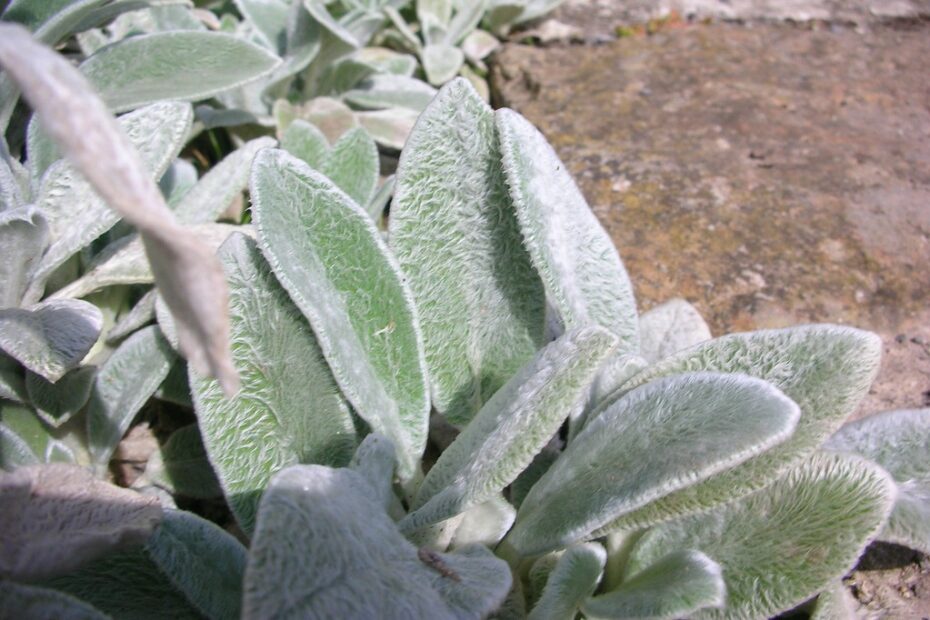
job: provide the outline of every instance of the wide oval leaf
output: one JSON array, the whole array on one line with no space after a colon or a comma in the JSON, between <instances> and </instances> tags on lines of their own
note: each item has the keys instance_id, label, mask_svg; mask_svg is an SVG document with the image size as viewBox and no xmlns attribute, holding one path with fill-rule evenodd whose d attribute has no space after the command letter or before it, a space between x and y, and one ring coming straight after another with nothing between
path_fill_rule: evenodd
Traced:
<instances>
[{"instance_id":1,"label":"wide oval leaf","mask_svg":"<svg viewBox=\"0 0 930 620\"><path fill-rule=\"evenodd\" d=\"M649 364L654 363L677 352L711 339L711 333L708 326L694 306L682 299L673 299L643 313L639 319L639 327L641 343L640 354Z\"/></svg>"},{"instance_id":2,"label":"wide oval leaf","mask_svg":"<svg viewBox=\"0 0 930 620\"><path fill-rule=\"evenodd\" d=\"M452 517L493 497L517 477L549 441L572 411L583 405L588 386L602 362L616 345L616 337L597 326L571 331L543 349L491 398L450 446L445 449L422 483L412 506L413 511L401 524L402 530L409 532Z\"/></svg>"},{"instance_id":3,"label":"wide oval leaf","mask_svg":"<svg viewBox=\"0 0 930 620\"><path fill-rule=\"evenodd\" d=\"M81 366L66 374L55 383L51 383L37 374L29 372L26 376L25 384L32 406L36 409L36 413L50 426L58 427L64 424L74 416L87 403L94 385L97 369L93 366Z\"/></svg>"},{"instance_id":4,"label":"wide oval leaf","mask_svg":"<svg viewBox=\"0 0 930 620\"><path fill-rule=\"evenodd\" d=\"M5 619L24 618L31 620L59 620L64 617L70 620L108 620L109 617L89 604L69 595L47 588L19 584L3 580L0 584L0 617Z\"/></svg>"},{"instance_id":5,"label":"wide oval leaf","mask_svg":"<svg viewBox=\"0 0 930 620\"><path fill-rule=\"evenodd\" d=\"M231 535L214 524L189 512L174 510L166 510L159 528L146 544L146 553L160 570L193 605L210 619L217 620L239 618L242 596L242 585L246 562L246 549Z\"/></svg>"},{"instance_id":6,"label":"wide oval leaf","mask_svg":"<svg viewBox=\"0 0 930 620\"><path fill-rule=\"evenodd\" d=\"M252 532L260 496L275 472L289 465L309 462L341 465L348 462L355 446L355 433L347 404L340 393L310 327L278 282L253 241L237 233L228 239L218 253L230 289L231 329L234 366L240 374L243 387L233 398L225 398L216 380L202 378L194 371L190 372L191 388L205 447L235 516L246 532Z\"/></svg>"},{"instance_id":7,"label":"wide oval leaf","mask_svg":"<svg viewBox=\"0 0 930 620\"><path fill-rule=\"evenodd\" d=\"M369 484L354 471L316 466L294 466L276 475L263 498L246 572L243 618L430 618L482 618L500 604L510 587L510 569L484 548L470 548L459 554L442 554L418 549L404 538L376 500L372 499ZM279 534L286 531L294 535L285 537Z\"/></svg>"},{"instance_id":8,"label":"wide oval leaf","mask_svg":"<svg viewBox=\"0 0 930 620\"><path fill-rule=\"evenodd\" d=\"M854 565L864 548L875 536L890 513L894 499L894 483L884 471L863 459L825 454L819 454L765 489L708 513L669 522L653 528L642 537L631 552L628 569L633 574L643 571L668 554L683 549L698 549L722 566L727 595L726 606L720 610L706 610L693 614L693 618L752 618L772 617L801 603L843 575Z\"/></svg>"},{"instance_id":9,"label":"wide oval leaf","mask_svg":"<svg viewBox=\"0 0 930 620\"><path fill-rule=\"evenodd\" d=\"M619 353L637 353L639 345L637 312L631 284L613 243L588 206L569 173L543 135L522 116L512 110L502 109L495 113L496 126L500 136L500 147L508 185L525 243L533 264L541 276L548 299L555 307L567 329L596 323L614 332L621 340Z\"/></svg>"},{"instance_id":10,"label":"wide oval leaf","mask_svg":"<svg viewBox=\"0 0 930 620\"><path fill-rule=\"evenodd\" d=\"M0 264L0 308L15 307L19 306L26 292L28 285L46 247L49 235L49 227L43 214L32 205L0 211L0 247L4 248Z\"/></svg>"},{"instance_id":11,"label":"wide oval leaf","mask_svg":"<svg viewBox=\"0 0 930 620\"><path fill-rule=\"evenodd\" d=\"M930 452L930 409L889 411L877 414L846 424L826 442L823 448L859 454L877 463L890 473L897 484L898 492L894 510L878 539L917 549L924 553L930 553Z\"/></svg>"},{"instance_id":12,"label":"wide oval leaf","mask_svg":"<svg viewBox=\"0 0 930 620\"><path fill-rule=\"evenodd\" d=\"M722 608L726 599L726 588L720 566L702 552L693 550L678 550L671 553L625 580L620 586L605 594L585 600L581 607L585 617L592 620L619 618L661 620L673 620L691 616L694 612L707 607Z\"/></svg>"},{"instance_id":13,"label":"wide oval leaf","mask_svg":"<svg viewBox=\"0 0 930 620\"><path fill-rule=\"evenodd\" d=\"M531 555L553 550L590 536L591 532L650 502L726 470L786 440L794 430L800 414L798 406L770 384L744 376L703 373L694 373L658 380L628 394L588 425L571 443L523 501L509 540L522 554Z\"/></svg>"},{"instance_id":14,"label":"wide oval leaf","mask_svg":"<svg viewBox=\"0 0 930 620\"><path fill-rule=\"evenodd\" d=\"M190 31L174 31L132 36L102 49L80 64L80 68L111 110L118 112L133 109L156 101L167 100L197 101L244 84L272 72L280 63L280 59L272 53L243 39L223 33Z\"/></svg>"},{"instance_id":15,"label":"wide oval leaf","mask_svg":"<svg viewBox=\"0 0 930 620\"><path fill-rule=\"evenodd\" d=\"M410 480L425 446L429 410L420 333L411 294L394 259L368 215L327 178L284 151L269 149L256 156L251 187L253 210L262 249L279 281L308 319L339 386L360 416L394 443L398 458L398 474Z\"/></svg>"},{"instance_id":16,"label":"wide oval leaf","mask_svg":"<svg viewBox=\"0 0 930 620\"><path fill-rule=\"evenodd\" d=\"M164 380L176 359L176 354L155 326L149 326L136 332L121 344L100 368L88 405L87 414L87 428L89 448L99 469L104 471L114 450L138 412Z\"/></svg>"},{"instance_id":17,"label":"wide oval leaf","mask_svg":"<svg viewBox=\"0 0 930 620\"><path fill-rule=\"evenodd\" d=\"M76 367L90 350L100 335L103 319L100 311L95 305L79 300L64 299L42 302L28 309L10 308L0 309L0 347L31 371L52 382L59 380L68 371Z\"/></svg>"},{"instance_id":18,"label":"wide oval leaf","mask_svg":"<svg viewBox=\"0 0 930 620\"><path fill-rule=\"evenodd\" d=\"M570 547L561 555L548 576L540 597L528 617L529 620L561 620L575 617L583 600L593 593L601 577L606 561L606 552L601 545L594 543L587 543Z\"/></svg>"},{"instance_id":19,"label":"wide oval leaf","mask_svg":"<svg viewBox=\"0 0 930 620\"><path fill-rule=\"evenodd\" d=\"M485 403L544 343L545 308L544 291L527 255L502 174L492 111L464 79L448 83L421 115L400 160L389 225L390 244L406 274L418 307L424 310L421 322L434 407L456 425L465 425Z\"/></svg>"},{"instance_id":20,"label":"wide oval leaf","mask_svg":"<svg viewBox=\"0 0 930 620\"><path fill-rule=\"evenodd\" d=\"M374 141L364 129L356 128L343 135L332 147L319 170L341 189L361 207L366 207L376 187L379 175L379 155Z\"/></svg>"},{"instance_id":21,"label":"wide oval leaf","mask_svg":"<svg viewBox=\"0 0 930 620\"><path fill-rule=\"evenodd\" d=\"M39 299L46 279L69 257L108 230L120 219L120 214L112 210L84 176L67 160L58 160L43 177L38 197L37 204L48 217L52 244L38 265L29 293L31 299ZM120 117L118 123L141 158L144 165L154 179L159 179L177 156L186 140L192 123L193 113L189 104L176 102L166 102L155 104Z\"/></svg>"},{"instance_id":22,"label":"wide oval leaf","mask_svg":"<svg viewBox=\"0 0 930 620\"><path fill-rule=\"evenodd\" d=\"M617 529L638 529L673 517L704 510L761 488L810 455L830 436L855 409L868 390L879 368L882 341L875 334L847 327L828 325L812 325L778 330L769 330L729 335L706 342L659 362L634 377L600 407L601 411L626 391L658 378L689 371L704 371L746 374L769 382L798 404L802 414L794 434L788 441L734 469L670 495L624 517L599 531L598 535Z\"/></svg>"},{"instance_id":23,"label":"wide oval leaf","mask_svg":"<svg viewBox=\"0 0 930 620\"><path fill-rule=\"evenodd\" d=\"M27 581L47 578L66 573L113 550L140 545L148 538L161 521L161 509L155 500L96 479L86 469L68 465L56 464L21 468L10 474L0 472L0 546L3 550L0 560L0 577Z\"/></svg>"}]
</instances>

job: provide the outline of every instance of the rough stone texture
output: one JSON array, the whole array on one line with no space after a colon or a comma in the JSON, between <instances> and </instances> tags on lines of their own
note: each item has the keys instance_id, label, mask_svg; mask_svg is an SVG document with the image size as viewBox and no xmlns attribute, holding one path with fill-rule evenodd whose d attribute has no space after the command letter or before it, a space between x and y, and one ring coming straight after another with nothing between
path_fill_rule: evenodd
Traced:
<instances>
[{"instance_id":1,"label":"rough stone texture","mask_svg":"<svg viewBox=\"0 0 930 620\"><path fill-rule=\"evenodd\" d=\"M930 19L930 0L566 0L559 8L548 16L551 20L578 27L587 41L601 41L615 37L617 27L633 25L664 18L674 13L682 17L696 20L713 19L752 22L789 20L795 22L807 22L812 21L853 25L861 29L891 21Z\"/></svg>"},{"instance_id":2,"label":"rough stone texture","mask_svg":"<svg viewBox=\"0 0 930 620\"><path fill-rule=\"evenodd\" d=\"M880 332L887 346L882 373L863 411L929 405L930 375L930 82L927 78L930 30L919 24L905 28L811 30L782 25L691 24L651 36L627 37L605 45L540 48L509 45L498 56L494 79L502 104L516 108L543 130L575 176L588 200L616 243L631 274L642 310L679 295L695 303L716 333L816 322L846 323Z\"/></svg>"}]
</instances>

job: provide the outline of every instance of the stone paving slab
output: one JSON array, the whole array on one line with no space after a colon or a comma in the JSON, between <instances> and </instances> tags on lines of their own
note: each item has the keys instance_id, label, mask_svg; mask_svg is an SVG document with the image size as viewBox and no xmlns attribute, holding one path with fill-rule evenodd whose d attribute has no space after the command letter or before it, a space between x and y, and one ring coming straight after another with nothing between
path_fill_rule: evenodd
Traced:
<instances>
[{"instance_id":1,"label":"stone paving slab","mask_svg":"<svg viewBox=\"0 0 930 620\"><path fill-rule=\"evenodd\" d=\"M674 13L681 17L700 21L704 19L756 22L787 21L798 22L816 22L838 25L852 25L860 29L890 22L930 20L930 0L567 0L548 18L578 28L576 36L587 41L603 41L616 38L617 27L642 24L652 20L665 18Z\"/></svg>"},{"instance_id":2,"label":"stone paving slab","mask_svg":"<svg viewBox=\"0 0 930 620\"><path fill-rule=\"evenodd\" d=\"M930 27L925 26L811 30L774 23L747 26L693 23L651 36L628 37L597 46L529 47L509 44L499 54L493 78L500 102L521 111L549 137L618 247L629 270L643 311L674 296L683 296L701 309L715 334L812 322L844 323L878 331L886 344L883 369L863 412L930 405Z\"/></svg>"}]
</instances>

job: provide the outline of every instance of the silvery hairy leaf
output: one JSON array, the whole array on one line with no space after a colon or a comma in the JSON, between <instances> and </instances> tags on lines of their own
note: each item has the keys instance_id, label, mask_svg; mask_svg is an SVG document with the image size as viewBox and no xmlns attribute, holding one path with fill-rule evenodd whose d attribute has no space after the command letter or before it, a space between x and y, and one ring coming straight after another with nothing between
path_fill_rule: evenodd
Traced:
<instances>
[{"instance_id":1,"label":"silvery hairy leaf","mask_svg":"<svg viewBox=\"0 0 930 620\"><path fill-rule=\"evenodd\" d=\"M19 618L27 618L31 620L59 620L64 617L70 620L109 620L107 616L89 604L69 595L47 588L26 585L3 581L0 585L0 618L10 619Z\"/></svg>"},{"instance_id":2,"label":"silvery hairy leaf","mask_svg":"<svg viewBox=\"0 0 930 620\"><path fill-rule=\"evenodd\" d=\"M685 549L701 550L721 566L726 587L726 606L718 610L709 609L693 614L693 618L725 618L772 617L803 602L843 575L854 565L864 548L875 536L890 513L894 500L894 483L884 471L864 459L820 453L764 489L707 513L668 522L649 530L632 549L628 566L631 575L647 569L669 553Z\"/></svg>"},{"instance_id":3,"label":"silvery hairy leaf","mask_svg":"<svg viewBox=\"0 0 930 620\"><path fill-rule=\"evenodd\" d=\"M242 597L242 585L246 562L246 549L231 535L214 524L189 512L174 510L165 510L161 524L145 546L146 553L158 568L168 579L199 611L212 620L220 620L239 617Z\"/></svg>"},{"instance_id":4,"label":"silvery hairy leaf","mask_svg":"<svg viewBox=\"0 0 930 620\"><path fill-rule=\"evenodd\" d=\"M198 173L196 167L185 159L178 158L174 160L158 182L159 188L169 206L174 208L183 197L198 182Z\"/></svg>"},{"instance_id":5,"label":"silvery hairy leaf","mask_svg":"<svg viewBox=\"0 0 930 620\"><path fill-rule=\"evenodd\" d=\"M691 615L702 608L722 608L726 599L726 588L720 566L700 551L690 550L672 552L628 578L618 587L606 593L586 600L580 607L584 615L592 620L615 618L638 618L654 620L674 620Z\"/></svg>"},{"instance_id":6,"label":"silvery hairy leaf","mask_svg":"<svg viewBox=\"0 0 930 620\"><path fill-rule=\"evenodd\" d=\"M389 242L405 273L418 307L432 310L420 316L434 408L455 424L466 424L484 404L543 344L545 299L542 285L523 247L522 239L503 177L491 110L464 80L456 80L443 87L418 120L400 159L389 225Z\"/></svg>"},{"instance_id":7,"label":"silvery hairy leaf","mask_svg":"<svg viewBox=\"0 0 930 620\"><path fill-rule=\"evenodd\" d=\"M0 547L4 548L0 560L0 574L3 578L27 581L47 578L66 573L110 551L142 544L151 534L161 521L161 510L155 501L94 478L88 470L71 465L55 464L19 468L14 473L0 473Z\"/></svg>"},{"instance_id":8,"label":"silvery hairy leaf","mask_svg":"<svg viewBox=\"0 0 930 620\"><path fill-rule=\"evenodd\" d=\"M256 34L264 45L270 50L276 53L280 53L286 47L287 24L290 11L290 3L286 0L235 0L236 7L245 19L254 26Z\"/></svg>"},{"instance_id":9,"label":"silvery hairy leaf","mask_svg":"<svg viewBox=\"0 0 930 620\"><path fill-rule=\"evenodd\" d=\"M247 83L273 71L281 61L276 55L235 36L217 32L175 31L133 36L103 48L82 63L80 69L112 111L130 110L160 100L198 101Z\"/></svg>"},{"instance_id":10,"label":"silvery hairy leaf","mask_svg":"<svg viewBox=\"0 0 930 620\"><path fill-rule=\"evenodd\" d=\"M356 450L349 467L367 481L374 493L370 497L387 511L391 510L394 504L393 482L396 458L394 446L388 438L377 433L371 433L365 437Z\"/></svg>"},{"instance_id":11,"label":"silvery hairy leaf","mask_svg":"<svg viewBox=\"0 0 930 620\"><path fill-rule=\"evenodd\" d=\"M424 70L429 83L435 86L439 86L454 78L458 73L464 62L464 54L460 48L445 44L438 43L425 46L420 54Z\"/></svg>"},{"instance_id":12,"label":"silvery hairy leaf","mask_svg":"<svg viewBox=\"0 0 930 620\"><path fill-rule=\"evenodd\" d=\"M385 179L372 197L365 209L379 228L383 227L382 219L388 203L392 198L395 186L396 177L393 174Z\"/></svg>"},{"instance_id":13,"label":"silvery hairy leaf","mask_svg":"<svg viewBox=\"0 0 930 620\"><path fill-rule=\"evenodd\" d=\"M420 486L410 514L401 524L401 529L409 532L451 517L492 498L529 466L534 457L549 441L572 411L583 404L587 387L600 364L616 345L616 338L604 329L591 327L572 331L543 349L511 378L481 409L451 445L445 449Z\"/></svg>"},{"instance_id":14,"label":"silvery hairy leaf","mask_svg":"<svg viewBox=\"0 0 930 620\"><path fill-rule=\"evenodd\" d=\"M17 403L23 403L28 402L28 395L25 387L24 368L13 358L0 351L0 399L5 399Z\"/></svg>"},{"instance_id":15,"label":"silvery hairy leaf","mask_svg":"<svg viewBox=\"0 0 930 620\"><path fill-rule=\"evenodd\" d=\"M394 107L381 110L365 111L357 112L353 115L357 123L367 131L375 140L379 144L389 149L400 150L404 147L409 136L419 116L419 112L406 108Z\"/></svg>"},{"instance_id":16,"label":"silvery hairy leaf","mask_svg":"<svg viewBox=\"0 0 930 620\"><path fill-rule=\"evenodd\" d=\"M39 299L49 276L73 254L89 244L119 221L121 215L107 206L105 200L71 162L59 159L42 178L37 203L49 221L51 246L39 262L28 294L30 301ZM192 112L188 104L169 102L155 104L123 116L118 121L133 147L139 154L145 167L155 179L160 178L183 146L191 126Z\"/></svg>"},{"instance_id":17,"label":"silvery hairy leaf","mask_svg":"<svg viewBox=\"0 0 930 620\"><path fill-rule=\"evenodd\" d=\"M469 34L463 41L461 46L466 57L473 62L483 60L500 46L500 41L495 37L489 33L483 30L475 30Z\"/></svg>"},{"instance_id":18,"label":"silvery hairy leaf","mask_svg":"<svg viewBox=\"0 0 930 620\"><path fill-rule=\"evenodd\" d=\"M169 618L180 620L203 620L204 616L157 566L143 547L128 551L109 554L77 570L49 580L42 584L91 604L111 618L118 620L163 620Z\"/></svg>"},{"instance_id":19,"label":"silvery hairy leaf","mask_svg":"<svg viewBox=\"0 0 930 620\"><path fill-rule=\"evenodd\" d=\"M276 475L263 497L246 571L243 618L321 618L344 617L475 618L485 616L500 604L510 587L510 569L483 547L472 547L451 555L418 549L405 539L378 503L370 498L366 480L351 470L312 466L293 466ZM295 536L281 537L280 531L294 532Z\"/></svg>"},{"instance_id":20,"label":"silvery hairy leaf","mask_svg":"<svg viewBox=\"0 0 930 620\"><path fill-rule=\"evenodd\" d=\"M794 434L789 440L738 467L661 499L616 521L596 534L600 535L615 529L638 529L672 517L703 510L765 486L809 455L825 441L854 410L867 391L878 370L881 351L881 340L875 334L851 328L831 325L812 325L785 329L732 334L703 343L659 362L635 376L600 406L602 411L622 393L661 377L692 371L704 371L746 374L769 382L799 405L801 416ZM597 410L591 415L596 420Z\"/></svg>"},{"instance_id":21,"label":"silvery hairy leaf","mask_svg":"<svg viewBox=\"0 0 930 620\"><path fill-rule=\"evenodd\" d=\"M74 459L60 458L64 455L57 449L60 445L52 435L51 431L38 417L32 409L24 405L0 401L0 440L2 447L0 454L0 467L9 472L23 466L40 464L46 462L73 462Z\"/></svg>"},{"instance_id":22,"label":"silvery hairy leaf","mask_svg":"<svg viewBox=\"0 0 930 620\"><path fill-rule=\"evenodd\" d=\"M851 592L841 580L836 579L830 585L817 596L816 602L810 616L811 620L857 620L856 609L859 605Z\"/></svg>"},{"instance_id":23,"label":"silvery hairy leaf","mask_svg":"<svg viewBox=\"0 0 930 620\"><path fill-rule=\"evenodd\" d=\"M447 28L445 37L443 42L449 45L458 45L471 33L476 29L484 14L488 3L487 0L467 0L466 2L456 2L456 11Z\"/></svg>"},{"instance_id":24,"label":"silvery hairy leaf","mask_svg":"<svg viewBox=\"0 0 930 620\"><path fill-rule=\"evenodd\" d=\"M826 449L853 453L866 457L884 468L892 477L897 485L897 497L894 510L878 539L917 549L924 553L930 553L930 465L926 456L930 453L930 409L889 411L869 416L846 424L823 445Z\"/></svg>"},{"instance_id":25,"label":"silvery hairy leaf","mask_svg":"<svg viewBox=\"0 0 930 620\"><path fill-rule=\"evenodd\" d=\"M215 473L210 464L197 425L193 424L177 429L149 460L144 474L146 479L152 483L183 496L207 499L221 496L222 492Z\"/></svg>"},{"instance_id":26,"label":"silvery hairy leaf","mask_svg":"<svg viewBox=\"0 0 930 620\"><path fill-rule=\"evenodd\" d=\"M369 77L361 82L354 88L343 94L344 100L356 106L369 109L400 108L407 108L421 113L435 96L437 91L432 86L414 78L401 75L380 74Z\"/></svg>"},{"instance_id":27,"label":"silvery hairy leaf","mask_svg":"<svg viewBox=\"0 0 930 620\"><path fill-rule=\"evenodd\" d=\"M349 56L339 59L322 69L315 91L317 94L342 98L345 93L370 76L379 72L379 68L357 58L356 53Z\"/></svg>"},{"instance_id":28,"label":"silvery hairy leaf","mask_svg":"<svg viewBox=\"0 0 930 620\"><path fill-rule=\"evenodd\" d=\"M360 41L350 30L346 28L330 15L326 7L324 0L303 0L304 6L311 16L336 38L350 48L360 48L366 41Z\"/></svg>"},{"instance_id":29,"label":"silvery hairy leaf","mask_svg":"<svg viewBox=\"0 0 930 620\"><path fill-rule=\"evenodd\" d=\"M143 237L159 289L178 318L183 352L191 364L206 374L211 373L219 378L226 392L234 393L238 387L238 378L232 368L228 339L227 293L216 257L188 231L177 224L149 173L145 171L138 155L84 77L63 58L33 41L24 29L0 23L0 63L22 88L27 99L40 116L47 131L111 207L138 228Z\"/></svg>"},{"instance_id":30,"label":"silvery hairy leaf","mask_svg":"<svg viewBox=\"0 0 930 620\"><path fill-rule=\"evenodd\" d=\"M591 533L627 513L726 470L787 440L801 416L797 405L768 383L744 376L707 373L692 373L659 380L632 391L591 422L568 446L559 459L534 486L521 505L514 528L507 539L523 555L534 555L592 537Z\"/></svg>"},{"instance_id":31,"label":"silvery hairy leaf","mask_svg":"<svg viewBox=\"0 0 930 620\"><path fill-rule=\"evenodd\" d=\"M549 574L541 595L528 616L529 620L558 620L575 617L583 600L593 593L600 580L606 560L606 553L601 545L594 543L586 543L569 547L559 558Z\"/></svg>"},{"instance_id":32,"label":"silvery hairy leaf","mask_svg":"<svg viewBox=\"0 0 930 620\"><path fill-rule=\"evenodd\" d=\"M51 299L83 297L107 286L154 283L155 278L146 253L143 241L137 234L121 238L103 250L84 275L53 294ZM207 223L190 225L186 228L209 248L215 251L231 233L236 231L247 232L242 227L229 224Z\"/></svg>"},{"instance_id":33,"label":"silvery hairy leaf","mask_svg":"<svg viewBox=\"0 0 930 620\"><path fill-rule=\"evenodd\" d=\"M0 347L28 369L52 382L59 380L64 374L79 364L97 340L102 328L103 317L99 309L90 303L77 300L64 299L42 302L28 308L0 308Z\"/></svg>"},{"instance_id":34,"label":"silvery hairy leaf","mask_svg":"<svg viewBox=\"0 0 930 620\"><path fill-rule=\"evenodd\" d=\"M691 304L681 299L673 299L640 315L640 335L641 341L640 354L648 363L654 363L677 352L711 339L710 330L698 311Z\"/></svg>"},{"instance_id":35,"label":"silvery hairy leaf","mask_svg":"<svg viewBox=\"0 0 930 620\"><path fill-rule=\"evenodd\" d=\"M359 121L353 111L341 101L328 97L317 97L298 107L280 101L275 104L275 113L278 118L277 122L279 129L286 129L290 122L287 118L291 115L292 119L299 118L313 124L326 138L329 143L335 142L346 132L360 125Z\"/></svg>"},{"instance_id":36,"label":"silvery hairy leaf","mask_svg":"<svg viewBox=\"0 0 930 620\"><path fill-rule=\"evenodd\" d=\"M128 312L120 316L114 325L106 334L107 344L114 345L135 331L153 321L155 317L155 305L157 294L156 289L149 289Z\"/></svg>"},{"instance_id":37,"label":"silvery hairy leaf","mask_svg":"<svg viewBox=\"0 0 930 620\"><path fill-rule=\"evenodd\" d=\"M512 110L502 109L495 113L496 126L499 133L505 174L524 240L533 264L542 277L547 297L557 310L566 328L595 323L613 331L621 340L620 353L636 353L639 346L638 321L632 287L612 241L595 217L567 170L543 135L524 118Z\"/></svg>"},{"instance_id":38,"label":"silvery hairy leaf","mask_svg":"<svg viewBox=\"0 0 930 620\"><path fill-rule=\"evenodd\" d=\"M23 169L8 154L5 142L0 145L0 213L25 206L28 198L28 184L21 184Z\"/></svg>"},{"instance_id":39,"label":"silvery hairy leaf","mask_svg":"<svg viewBox=\"0 0 930 620\"><path fill-rule=\"evenodd\" d=\"M49 235L49 229L44 215L32 205L0 211L0 246L4 249L0 262L0 308L17 307L22 301L34 271L41 259L42 254L46 247Z\"/></svg>"},{"instance_id":40,"label":"silvery hairy leaf","mask_svg":"<svg viewBox=\"0 0 930 620\"><path fill-rule=\"evenodd\" d=\"M417 61L415 57L409 54L402 53L383 47L366 47L356 51L353 55L355 59L377 69L379 73L384 73L407 77L412 77L417 67Z\"/></svg>"},{"instance_id":41,"label":"silvery hairy leaf","mask_svg":"<svg viewBox=\"0 0 930 620\"><path fill-rule=\"evenodd\" d=\"M514 522L516 512L513 506L499 493L490 499L467 510L455 530L450 543L451 549L457 549L468 545L479 544L492 548L503 538Z\"/></svg>"},{"instance_id":42,"label":"silvery hairy leaf","mask_svg":"<svg viewBox=\"0 0 930 620\"><path fill-rule=\"evenodd\" d=\"M346 133L333 145L319 170L341 189L360 207L366 207L375 190L379 174L379 155L374 141L364 129L358 128Z\"/></svg>"},{"instance_id":43,"label":"silvery hairy leaf","mask_svg":"<svg viewBox=\"0 0 930 620\"><path fill-rule=\"evenodd\" d=\"M320 170L327 158L330 148L326 137L312 124L301 119L295 119L285 130L281 138L280 147L309 165L313 169Z\"/></svg>"},{"instance_id":44,"label":"silvery hairy leaf","mask_svg":"<svg viewBox=\"0 0 930 620\"><path fill-rule=\"evenodd\" d=\"M452 19L454 0L416 0L416 13L417 19L422 26L424 39L429 43L435 35L434 31L444 32Z\"/></svg>"},{"instance_id":45,"label":"silvery hairy leaf","mask_svg":"<svg viewBox=\"0 0 930 620\"><path fill-rule=\"evenodd\" d=\"M54 383L48 381L39 375L31 372L27 372L25 383L31 404L44 422L54 427L58 427L64 424L74 416L88 401L94 384L97 370L95 366L81 366L67 373Z\"/></svg>"},{"instance_id":46,"label":"silvery hairy leaf","mask_svg":"<svg viewBox=\"0 0 930 620\"><path fill-rule=\"evenodd\" d=\"M395 261L368 215L330 180L282 150L265 149L256 157L251 186L253 212L262 250L279 281L309 322L336 380L355 410L375 430L393 441L398 456L398 473L404 481L411 478L425 447L429 409L419 325L410 292Z\"/></svg>"},{"instance_id":47,"label":"silvery hairy leaf","mask_svg":"<svg viewBox=\"0 0 930 620\"><path fill-rule=\"evenodd\" d=\"M155 326L149 326L138 331L122 342L102 366L97 374L95 384L90 396L87 412L87 432L90 451L99 469L105 469L113 452L138 412L152 395L167 375L177 356Z\"/></svg>"},{"instance_id":48,"label":"silvery hairy leaf","mask_svg":"<svg viewBox=\"0 0 930 620\"><path fill-rule=\"evenodd\" d=\"M218 251L230 290L234 366L241 375L244 388L232 398L225 399L216 381L204 378L195 371L190 372L192 394L205 447L235 516L246 533L253 529L260 495L275 472L289 465L308 462L341 465L348 463L355 446L355 433L348 406L338 389L309 325L278 282L253 240L235 233Z\"/></svg>"}]
</instances>

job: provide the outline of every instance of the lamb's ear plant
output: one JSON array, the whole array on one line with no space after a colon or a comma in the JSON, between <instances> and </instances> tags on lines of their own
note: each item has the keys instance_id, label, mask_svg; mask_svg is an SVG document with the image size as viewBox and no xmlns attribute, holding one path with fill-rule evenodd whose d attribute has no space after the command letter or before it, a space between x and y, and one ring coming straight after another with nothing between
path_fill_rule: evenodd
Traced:
<instances>
[{"instance_id":1,"label":"lamb's ear plant","mask_svg":"<svg viewBox=\"0 0 930 620\"><path fill-rule=\"evenodd\" d=\"M878 368L878 336L828 324L712 337L695 310L680 300L640 316L620 257L544 137L513 110L493 112L464 78L444 86L421 114L400 157L386 240L366 209L375 199L372 140L357 131L337 140L295 120L282 136L283 150L267 137L245 143L198 181L178 158L194 116L188 103L154 101L121 118L129 140L69 66L15 28L0 29L0 58L41 115L31 141L43 159L33 167L0 157L2 190L0 233L22 252L4 271L0 373L0 445L4 468L0 491L15 498L0 537L28 533L0 546L1 592L46 613L137 618L157 610L179 617L246 617L601 618L770 617L824 593L823 606L867 545L876 538L927 548L927 411L899 412L840 427L864 395ZM142 483L209 497L222 493L249 548L194 514L158 507L154 500L96 479L135 414L153 393L178 404L192 400L197 426L185 426L151 459ZM62 225L66 192L86 204L114 206L138 232L113 222L91 232ZM309 1L248 18L261 45L282 45L276 31L285 13L320 12L322 4ZM254 223L231 231L212 222L248 182ZM360 3L358 14L329 19L320 43L375 31ZM469 3L420 2L421 19L436 37ZM68 296L152 284L131 311L125 297L100 307ZM461 431L436 457L427 452L431 414ZM185 251L213 276L178 281ZM61 459L81 464L29 468L22 465ZM55 566L56 555L75 549L70 563ZM78 280L64 272L73 260L84 273ZM238 2L243 14L269 3ZM50 71L26 71L38 57ZM75 163L53 162L58 147ZM51 319L61 311L80 327ZM230 319L204 310L227 306Z\"/></svg>"}]
</instances>

